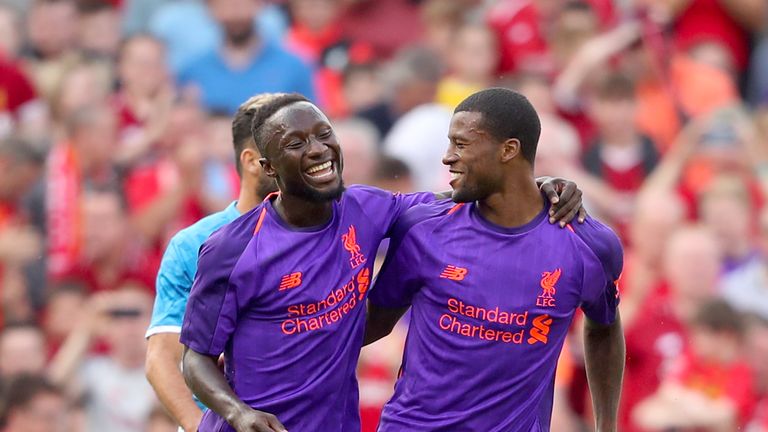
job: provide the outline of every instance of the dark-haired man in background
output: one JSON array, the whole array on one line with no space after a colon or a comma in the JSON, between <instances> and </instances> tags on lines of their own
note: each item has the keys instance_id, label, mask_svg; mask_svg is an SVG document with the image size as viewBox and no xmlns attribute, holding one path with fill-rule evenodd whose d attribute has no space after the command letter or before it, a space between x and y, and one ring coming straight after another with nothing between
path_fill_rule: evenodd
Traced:
<instances>
[{"instance_id":1,"label":"dark-haired man in background","mask_svg":"<svg viewBox=\"0 0 768 432\"><path fill-rule=\"evenodd\" d=\"M387 335L407 307L413 307L400 377L393 397L383 409L379 432L453 430L537 432L549 430L557 360L577 307L585 312L585 352L598 432L615 432L624 361L624 340L617 309L618 293L616 285L624 262L620 241L610 229L590 217L583 223L562 231L545 222L551 207L536 185L532 171L541 127L536 111L524 96L507 89L495 88L472 94L456 108L449 128L450 144L442 162L451 169L452 200L418 206L405 213L394 227L389 253L370 298L366 343Z\"/></svg>"},{"instance_id":2,"label":"dark-haired man in background","mask_svg":"<svg viewBox=\"0 0 768 432\"><path fill-rule=\"evenodd\" d=\"M201 244L216 230L250 210L262 201L264 197L275 189L274 181L265 176L258 161L261 157L253 141L250 128L253 111L260 105L277 96L273 94L262 94L253 97L241 105L232 122L232 136L236 158L236 166L241 179L239 198L226 208L203 219L176 234L170 241L162 260L156 283L156 298L151 322L146 334L148 341L146 364L147 377L161 401L178 424L186 431L195 431L202 415L201 407L194 404L191 393L184 383L179 368L182 356L182 347L179 341L179 335L188 298L197 267L197 254Z\"/></svg>"}]
</instances>

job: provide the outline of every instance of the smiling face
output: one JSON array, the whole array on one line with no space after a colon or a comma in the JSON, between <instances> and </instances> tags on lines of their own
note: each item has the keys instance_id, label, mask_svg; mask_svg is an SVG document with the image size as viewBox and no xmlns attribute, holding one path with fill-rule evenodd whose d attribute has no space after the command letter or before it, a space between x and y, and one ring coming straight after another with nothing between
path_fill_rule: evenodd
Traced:
<instances>
[{"instance_id":1,"label":"smiling face","mask_svg":"<svg viewBox=\"0 0 768 432\"><path fill-rule=\"evenodd\" d=\"M503 179L503 171L502 156L503 146L483 128L483 120L481 112L464 112L454 113L449 130L449 146L442 162L449 167L451 178L450 184L453 189L452 198L454 202L470 202L484 199L496 192Z\"/></svg>"},{"instance_id":2,"label":"smiling face","mask_svg":"<svg viewBox=\"0 0 768 432\"><path fill-rule=\"evenodd\" d=\"M342 178L342 156L340 147L332 127L327 117L313 104L306 102L297 102L280 109L266 122L263 136L266 140L266 151L262 164L267 175L276 179L280 191L286 195L291 195L315 202L328 201L339 198L344 190Z\"/></svg>"}]
</instances>

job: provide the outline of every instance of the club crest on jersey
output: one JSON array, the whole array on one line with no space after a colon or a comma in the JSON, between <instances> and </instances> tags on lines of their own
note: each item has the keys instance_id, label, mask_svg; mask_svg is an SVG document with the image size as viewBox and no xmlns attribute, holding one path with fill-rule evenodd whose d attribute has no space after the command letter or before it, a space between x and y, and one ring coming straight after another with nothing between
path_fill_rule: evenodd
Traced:
<instances>
[{"instance_id":1,"label":"club crest on jersey","mask_svg":"<svg viewBox=\"0 0 768 432\"><path fill-rule=\"evenodd\" d=\"M559 268L551 272L543 272L540 284L543 292L537 297L536 306L543 307L555 307L556 284L561 276L562 270Z\"/></svg>"},{"instance_id":2,"label":"club crest on jersey","mask_svg":"<svg viewBox=\"0 0 768 432\"><path fill-rule=\"evenodd\" d=\"M365 256L361 253L361 249L356 239L356 230L354 225L350 225L347 233L342 235L342 243L344 248L351 254L350 263L351 267L354 269L358 267L362 264L366 262Z\"/></svg>"}]
</instances>

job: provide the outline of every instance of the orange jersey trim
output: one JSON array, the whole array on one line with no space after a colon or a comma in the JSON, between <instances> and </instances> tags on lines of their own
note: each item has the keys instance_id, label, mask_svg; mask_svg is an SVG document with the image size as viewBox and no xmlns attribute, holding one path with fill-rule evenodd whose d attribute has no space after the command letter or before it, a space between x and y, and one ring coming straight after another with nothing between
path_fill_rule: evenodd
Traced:
<instances>
[{"instance_id":1,"label":"orange jersey trim","mask_svg":"<svg viewBox=\"0 0 768 432\"><path fill-rule=\"evenodd\" d=\"M449 215L457 211L466 204L464 203L459 203L452 207L447 214Z\"/></svg>"},{"instance_id":2,"label":"orange jersey trim","mask_svg":"<svg viewBox=\"0 0 768 432\"><path fill-rule=\"evenodd\" d=\"M263 208L257 221L257 223L253 234L256 235L260 230L262 226L264 219L266 215L266 208Z\"/></svg>"}]
</instances>

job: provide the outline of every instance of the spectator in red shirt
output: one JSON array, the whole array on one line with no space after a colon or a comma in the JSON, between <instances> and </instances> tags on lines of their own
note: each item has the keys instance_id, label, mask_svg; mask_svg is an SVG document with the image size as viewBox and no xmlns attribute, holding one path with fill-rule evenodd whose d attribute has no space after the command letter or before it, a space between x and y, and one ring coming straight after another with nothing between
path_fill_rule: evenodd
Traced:
<instances>
[{"instance_id":1,"label":"spectator in red shirt","mask_svg":"<svg viewBox=\"0 0 768 432\"><path fill-rule=\"evenodd\" d=\"M39 275L44 274L44 264L40 257L42 253L42 233L32 223L32 216L23 202L37 182L43 171L43 159L41 153L34 148L30 142L18 139L0 140L0 293L1 297L0 324L4 321L30 320L34 318L34 312L40 306L45 280Z\"/></svg>"},{"instance_id":2,"label":"spectator in red shirt","mask_svg":"<svg viewBox=\"0 0 768 432\"><path fill-rule=\"evenodd\" d=\"M81 108L69 117L66 123L67 139L55 145L49 156L46 176L45 199L48 269L48 275L57 280L72 271L78 263L81 250L81 235L83 223L80 205L84 192L89 189L115 185L116 176L112 163L112 155L115 147L116 123L115 116L107 106Z\"/></svg>"},{"instance_id":3,"label":"spectator in red shirt","mask_svg":"<svg viewBox=\"0 0 768 432\"><path fill-rule=\"evenodd\" d=\"M128 168L143 158L151 155L152 147L167 131L169 116L173 105L174 92L167 65L165 49L161 42L148 35L139 35L126 39L119 52L117 72L119 88L113 99L119 118L119 148L116 154L116 162Z\"/></svg>"},{"instance_id":4,"label":"spectator in red shirt","mask_svg":"<svg viewBox=\"0 0 768 432\"><path fill-rule=\"evenodd\" d=\"M82 226L80 230L80 256L75 268L62 279L82 281L86 284L91 292L114 290L121 284L131 282L150 290L154 283L154 276L159 265L142 245L140 239L133 232L123 198L117 189L93 189L83 193L80 199L82 215Z\"/></svg>"},{"instance_id":5,"label":"spectator in red shirt","mask_svg":"<svg viewBox=\"0 0 768 432\"><path fill-rule=\"evenodd\" d=\"M761 31L764 27L765 18L767 9L765 2L757 1L731 0L727 1L719 0L685 0L674 2L666 2L667 12L673 19L674 42L681 51L695 51L707 45L714 45L726 55L724 67L733 72L744 70L748 61L750 37L751 33Z\"/></svg>"},{"instance_id":6,"label":"spectator in red shirt","mask_svg":"<svg viewBox=\"0 0 768 432\"><path fill-rule=\"evenodd\" d=\"M209 129L205 116L196 104L182 102L172 108L166 132L154 148L150 158L135 166L128 173L124 182L125 193L129 211L139 233L159 258L168 240L179 230L190 225L209 213L220 210L223 197L215 195L214 188L206 187L206 174L205 165L209 149ZM235 199L231 195L227 200Z\"/></svg>"},{"instance_id":7,"label":"spectator in red shirt","mask_svg":"<svg viewBox=\"0 0 768 432\"><path fill-rule=\"evenodd\" d=\"M714 300L700 306L690 324L690 346L685 355L679 358L669 374L663 379L658 391L638 405L633 416L637 423L650 430L704 431L711 432L742 429L751 413L754 400L753 379L752 371L745 358L743 349L744 325L739 314L726 303L720 300Z\"/></svg>"},{"instance_id":8,"label":"spectator in red shirt","mask_svg":"<svg viewBox=\"0 0 768 432\"><path fill-rule=\"evenodd\" d=\"M27 123L34 121L34 117L42 115L41 111L43 107L39 104L33 85L20 68L0 52L0 138L11 135L17 125L22 129L30 129Z\"/></svg>"},{"instance_id":9,"label":"spectator in red shirt","mask_svg":"<svg viewBox=\"0 0 768 432\"><path fill-rule=\"evenodd\" d=\"M315 67L314 78L320 103L331 117L339 117L347 114L348 110L344 100L342 88L342 74L348 63L359 63L371 60L373 56L373 48L368 44L359 42L348 37L340 25L343 11L342 0L290 0L288 4L292 20L292 24L285 37L286 48L301 58L307 63Z\"/></svg>"},{"instance_id":10,"label":"spectator in red shirt","mask_svg":"<svg viewBox=\"0 0 768 432\"><path fill-rule=\"evenodd\" d=\"M637 107L634 84L627 78L618 74L613 74L606 77L598 86L589 103L589 114L598 131L597 138L583 158L583 164L587 171L602 181L612 194L621 200L599 210L610 223L617 227L620 235L627 239L627 225L631 218L635 196L646 178L656 166L659 158L655 145L649 138L639 133L634 124Z\"/></svg>"},{"instance_id":11,"label":"spectator in red shirt","mask_svg":"<svg viewBox=\"0 0 768 432\"><path fill-rule=\"evenodd\" d=\"M619 419L620 430L624 432L638 432L644 430L632 420L633 411L638 404L657 390L662 378L669 372L675 360L684 353L688 342L686 323L691 319L702 304L714 297L720 273L721 259L717 242L711 233L700 227L685 227L675 232L668 241L665 253L663 267L668 289L666 293L660 292L647 298L634 322L625 330L627 359Z\"/></svg>"}]
</instances>

